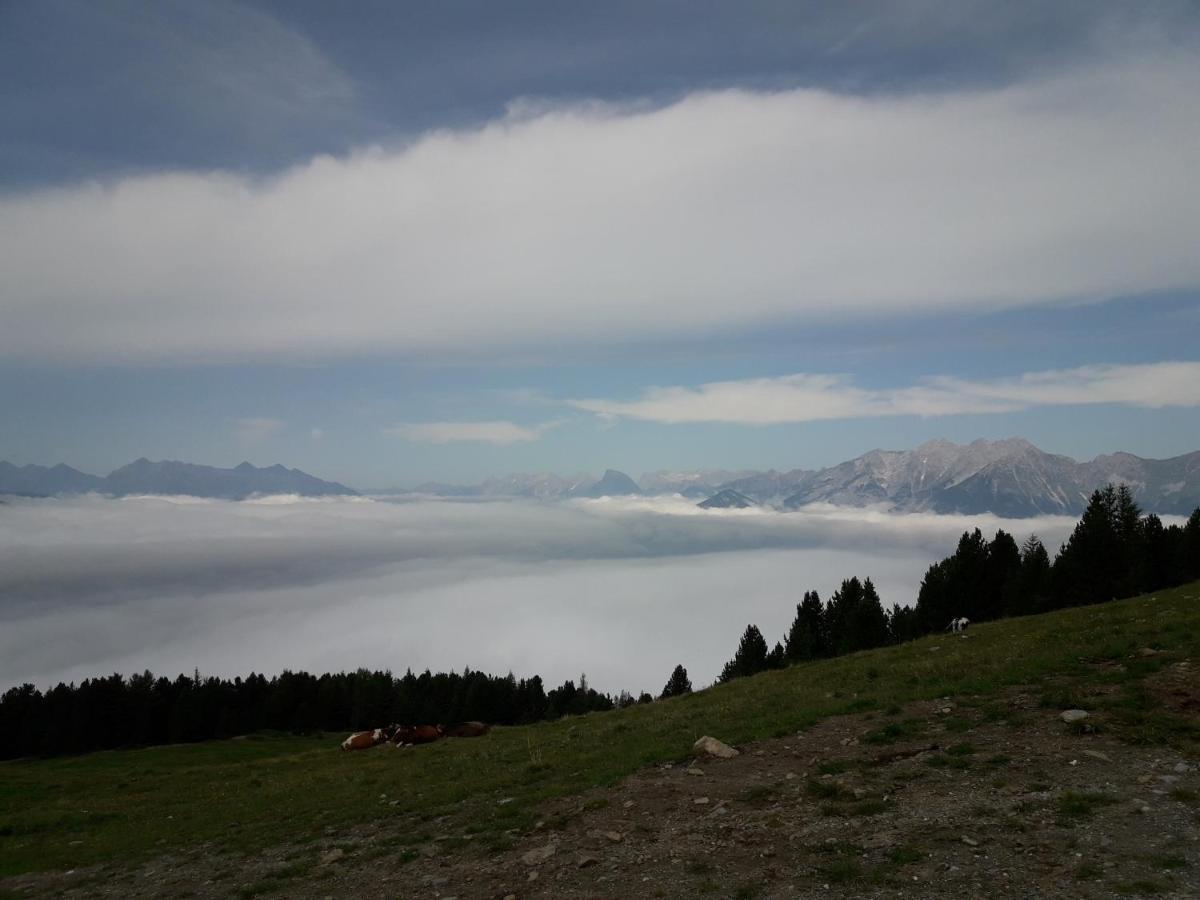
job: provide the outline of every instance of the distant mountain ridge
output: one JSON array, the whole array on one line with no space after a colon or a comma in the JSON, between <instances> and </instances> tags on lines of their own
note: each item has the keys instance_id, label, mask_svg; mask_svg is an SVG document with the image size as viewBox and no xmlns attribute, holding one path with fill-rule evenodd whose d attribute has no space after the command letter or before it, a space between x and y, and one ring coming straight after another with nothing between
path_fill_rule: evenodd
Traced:
<instances>
[{"instance_id":1,"label":"distant mountain ridge","mask_svg":"<svg viewBox=\"0 0 1200 900\"><path fill-rule=\"evenodd\" d=\"M1145 512L1186 515L1200 503L1200 451L1162 460L1141 458L1127 453L1115 453L1084 462L1042 451L1024 438L1002 440L980 440L961 445L944 439L932 440L908 451L875 450L837 465L817 470L759 471L660 471L644 474L635 485L644 495L678 495L698 501L702 508L742 508L759 505L786 510L820 502L846 506L884 505L901 512L924 511L968 514L989 513L1013 518L1047 514L1080 515L1092 491L1108 483L1127 484ZM557 499L630 493L630 482L609 479L610 473L598 481L585 474L568 479L553 475L514 475L471 486L425 484L411 492L450 497L522 497Z\"/></svg>"},{"instance_id":2,"label":"distant mountain ridge","mask_svg":"<svg viewBox=\"0 0 1200 900\"><path fill-rule=\"evenodd\" d=\"M1123 452L1085 462L1044 452L1025 439L1015 438L998 441L979 440L963 446L944 440L929 441L910 451L872 451L855 459L797 477L786 496L738 487L756 500L789 509L820 502L846 506L885 504L896 510L972 514L988 512L1005 517L1023 517L1047 514L1078 515L1082 512L1092 491L1109 483L1128 485L1138 503L1148 512L1186 515L1200 503L1200 451L1164 460L1143 459Z\"/></svg>"},{"instance_id":3,"label":"distant mountain ridge","mask_svg":"<svg viewBox=\"0 0 1200 900\"><path fill-rule=\"evenodd\" d=\"M103 478L85 473L62 464L51 467L29 465L18 467L0 460L0 494L40 497L94 492L113 496L148 495L186 495L218 499L241 500L255 495L278 494L297 494L303 496L355 495L355 491L341 484L322 480L297 469L288 469L280 464L258 469L247 461L229 469L176 461L155 462L142 458L116 470Z\"/></svg>"}]
</instances>

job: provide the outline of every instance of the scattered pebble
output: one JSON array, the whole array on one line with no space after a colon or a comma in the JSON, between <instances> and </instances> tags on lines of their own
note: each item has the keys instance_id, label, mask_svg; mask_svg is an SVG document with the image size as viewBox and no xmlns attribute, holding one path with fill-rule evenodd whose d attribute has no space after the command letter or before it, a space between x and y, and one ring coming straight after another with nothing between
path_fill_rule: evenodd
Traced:
<instances>
[{"instance_id":1,"label":"scattered pebble","mask_svg":"<svg viewBox=\"0 0 1200 900\"><path fill-rule=\"evenodd\" d=\"M557 850L557 845L553 842L526 852L521 858L523 863L528 866L532 866L544 862L554 856Z\"/></svg>"},{"instance_id":2,"label":"scattered pebble","mask_svg":"<svg viewBox=\"0 0 1200 900\"><path fill-rule=\"evenodd\" d=\"M333 864L342 859L345 855L345 851L340 848L333 848L321 856L319 862L320 866L325 866Z\"/></svg>"}]
</instances>

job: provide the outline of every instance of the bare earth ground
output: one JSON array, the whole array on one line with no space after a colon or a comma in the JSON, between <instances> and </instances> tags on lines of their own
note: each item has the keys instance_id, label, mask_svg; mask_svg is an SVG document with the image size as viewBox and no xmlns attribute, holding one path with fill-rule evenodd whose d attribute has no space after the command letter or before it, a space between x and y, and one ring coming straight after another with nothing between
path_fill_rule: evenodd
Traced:
<instances>
[{"instance_id":1,"label":"bare earth ground","mask_svg":"<svg viewBox=\"0 0 1200 900\"><path fill-rule=\"evenodd\" d=\"M951 699L826 720L802 734L742 746L740 757L651 767L608 788L549 803L535 829L497 852L473 845L469 833L437 834L441 819L423 825L434 839L409 850L397 846L392 826L373 823L369 808L354 832L331 834L326 842L237 860L199 848L131 869L118 866L11 878L2 886L20 896L141 897L490 898L759 897L1200 897L1200 761L1165 747L1122 742L1106 730L1103 711L1073 729L1061 721L1062 704L1046 708L1044 683L967 705ZM1168 666L1148 681L1149 688L1174 711L1193 716L1200 710L1200 666L1184 660ZM1093 684L1079 699L1085 700L1114 689Z\"/></svg>"}]
</instances>

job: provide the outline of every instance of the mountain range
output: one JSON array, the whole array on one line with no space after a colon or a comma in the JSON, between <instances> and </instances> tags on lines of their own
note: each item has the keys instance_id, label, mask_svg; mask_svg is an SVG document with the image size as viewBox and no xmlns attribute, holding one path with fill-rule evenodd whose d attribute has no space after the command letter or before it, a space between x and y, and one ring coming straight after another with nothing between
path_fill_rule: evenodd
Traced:
<instances>
[{"instance_id":1,"label":"mountain range","mask_svg":"<svg viewBox=\"0 0 1200 900\"><path fill-rule=\"evenodd\" d=\"M755 504L789 511L815 502L857 507L880 504L895 510L972 514L988 512L1013 518L1047 514L1079 515L1092 491L1110 482L1129 485L1140 505L1148 512L1187 515L1200 504L1200 451L1164 460L1147 459L1121 452L1082 462L1041 450L1022 437L996 441L978 440L966 445L935 439L909 451L877 450L825 469L755 470L651 471L635 482L628 476L610 469L599 481L586 474L567 479L552 475L515 475L470 486L424 484L413 492L447 496L508 496L553 499L639 493L650 495L676 494L699 501L702 508L745 508Z\"/></svg>"},{"instance_id":2,"label":"mountain range","mask_svg":"<svg viewBox=\"0 0 1200 900\"><path fill-rule=\"evenodd\" d=\"M611 468L598 479L588 475L516 474L468 486L429 482L400 493L469 498L518 497L545 500L637 495L677 495L696 500L704 509L767 507L790 511L816 502L848 506L882 505L901 512L924 511L967 514L990 513L1013 518L1047 514L1079 515L1093 490L1110 483L1128 485L1140 506L1149 513L1187 515L1200 504L1200 451L1157 461L1119 452L1084 462L1042 451L1027 440L1016 438L996 441L979 440L963 445L935 439L908 451L876 450L826 469L754 470L651 471L638 480ZM0 495L47 496L93 492L115 496L139 494L182 494L236 500L259 494L353 495L355 490L278 464L260 469L246 462L230 470L176 461L153 462L142 458L101 478L61 464L51 467L0 462Z\"/></svg>"},{"instance_id":3,"label":"mountain range","mask_svg":"<svg viewBox=\"0 0 1200 900\"><path fill-rule=\"evenodd\" d=\"M1164 460L1146 459L1122 452L1080 463L1066 456L1047 453L1021 438L998 441L979 440L963 446L944 440L929 441L910 451L875 450L847 462L815 471L767 472L731 482L719 488L739 492L761 503L791 510L814 502L856 507L881 503L895 510L972 514L988 512L1008 518L1047 514L1080 515L1093 491L1109 483L1128 485L1140 506L1148 512L1187 515L1200 504L1200 451Z\"/></svg>"},{"instance_id":4,"label":"mountain range","mask_svg":"<svg viewBox=\"0 0 1200 900\"><path fill-rule=\"evenodd\" d=\"M303 496L354 495L355 491L341 484L322 480L297 469L290 469L278 464L261 469L246 461L233 468L220 468L176 461L155 462L141 458L102 477L91 475L61 464L50 467L34 465L17 466L0 460L0 494L40 497L93 492L114 496L142 495L186 495L233 500L267 494L297 494Z\"/></svg>"}]
</instances>

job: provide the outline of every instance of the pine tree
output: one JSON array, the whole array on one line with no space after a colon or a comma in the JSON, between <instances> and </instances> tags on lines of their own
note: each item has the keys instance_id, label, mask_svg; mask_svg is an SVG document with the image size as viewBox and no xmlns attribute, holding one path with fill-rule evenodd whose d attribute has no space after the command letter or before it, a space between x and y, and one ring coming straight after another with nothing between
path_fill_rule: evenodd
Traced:
<instances>
[{"instance_id":1,"label":"pine tree","mask_svg":"<svg viewBox=\"0 0 1200 900\"><path fill-rule=\"evenodd\" d=\"M752 675L765 670L767 666L768 650L767 645L759 629L751 623L745 630L734 658L725 665L719 680L724 683L734 678Z\"/></svg>"},{"instance_id":2,"label":"pine tree","mask_svg":"<svg viewBox=\"0 0 1200 900\"><path fill-rule=\"evenodd\" d=\"M660 696L663 699L692 693L692 686L685 668L681 664L676 666L671 675Z\"/></svg>"},{"instance_id":3,"label":"pine tree","mask_svg":"<svg viewBox=\"0 0 1200 900\"><path fill-rule=\"evenodd\" d=\"M986 575L986 589L981 606L977 611L979 622L999 618L1007 609L1015 604L1019 585L1021 562L1020 551L1013 537L1003 530L998 530L987 548Z\"/></svg>"},{"instance_id":4,"label":"pine tree","mask_svg":"<svg viewBox=\"0 0 1200 900\"><path fill-rule=\"evenodd\" d=\"M863 594L855 611L853 625L855 633L855 642L857 649L866 649L883 646L889 642L888 622L880 598L872 581L868 576L863 583Z\"/></svg>"},{"instance_id":5,"label":"pine tree","mask_svg":"<svg viewBox=\"0 0 1200 900\"><path fill-rule=\"evenodd\" d=\"M1183 530L1183 538L1181 542L1181 559L1179 565L1180 570L1186 579L1200 578L1200 506L1192 512Z\"/></svg>"},{"instance_id":6,"label":"pine tree","mask_svg":"<svg viewBox=\"0 0 1200 900\"><path fill-rule=\"evenodd\" d=\"M827 603L825 611L825 619L828 629L831 652L835 655L842 655L855 649L852 633L852 622L854 611L861 600L863 588L857 576L843 581Z\"/></svg>"},{"instance_id":7,"label":"pine tree","mask_svg":"<svg viewBox=\"0 0 1200 900\"><path fill-rule=\"evenodd\" d=\"M1053 586L1056 606L1072 606L1115 599L1122 587L1125 554L1117 526L1118 498L1116 490L1111 484L1093 493L1085 510L1070 537L1060 550L1053 567Z\"/></svg>"},{"instance_id":8,"label":"pine tree","mask_svg":"<svg viewBox=\"0 0 1200 900\"><path fill-rule=\"evenodd\" d=\"M1044 611L1050 607L1051 585L1051 563L1045 547L1036 535L1032 535L1022 544L1018 587L1005 611L1009 615L1021 615Z\"/></svg>"},{"instance_id":9,"label":"pine tree","mask_svg":"<svg viewBox=\"0 0 1200 900\"><path fill-rule=\"evenodd\" d=\"M787 663L784 647L782 642L777 642L768 654L767 659L767 668L772 669L781 669L785 667Z\"/></svg>"},{"instance_id":10,"label":"pine tree","mask_svg":"<svg viewBox=\"0 0 1200 900\"><path fill-rule=\"evenodd\" d=\"M797 604L796 616L785 639L784 652L787 661L796 662L824 657L828 655L828 646L823 607L816 591L809 591L804 594L801 603Z\"/></svg>"}]
</instances>

